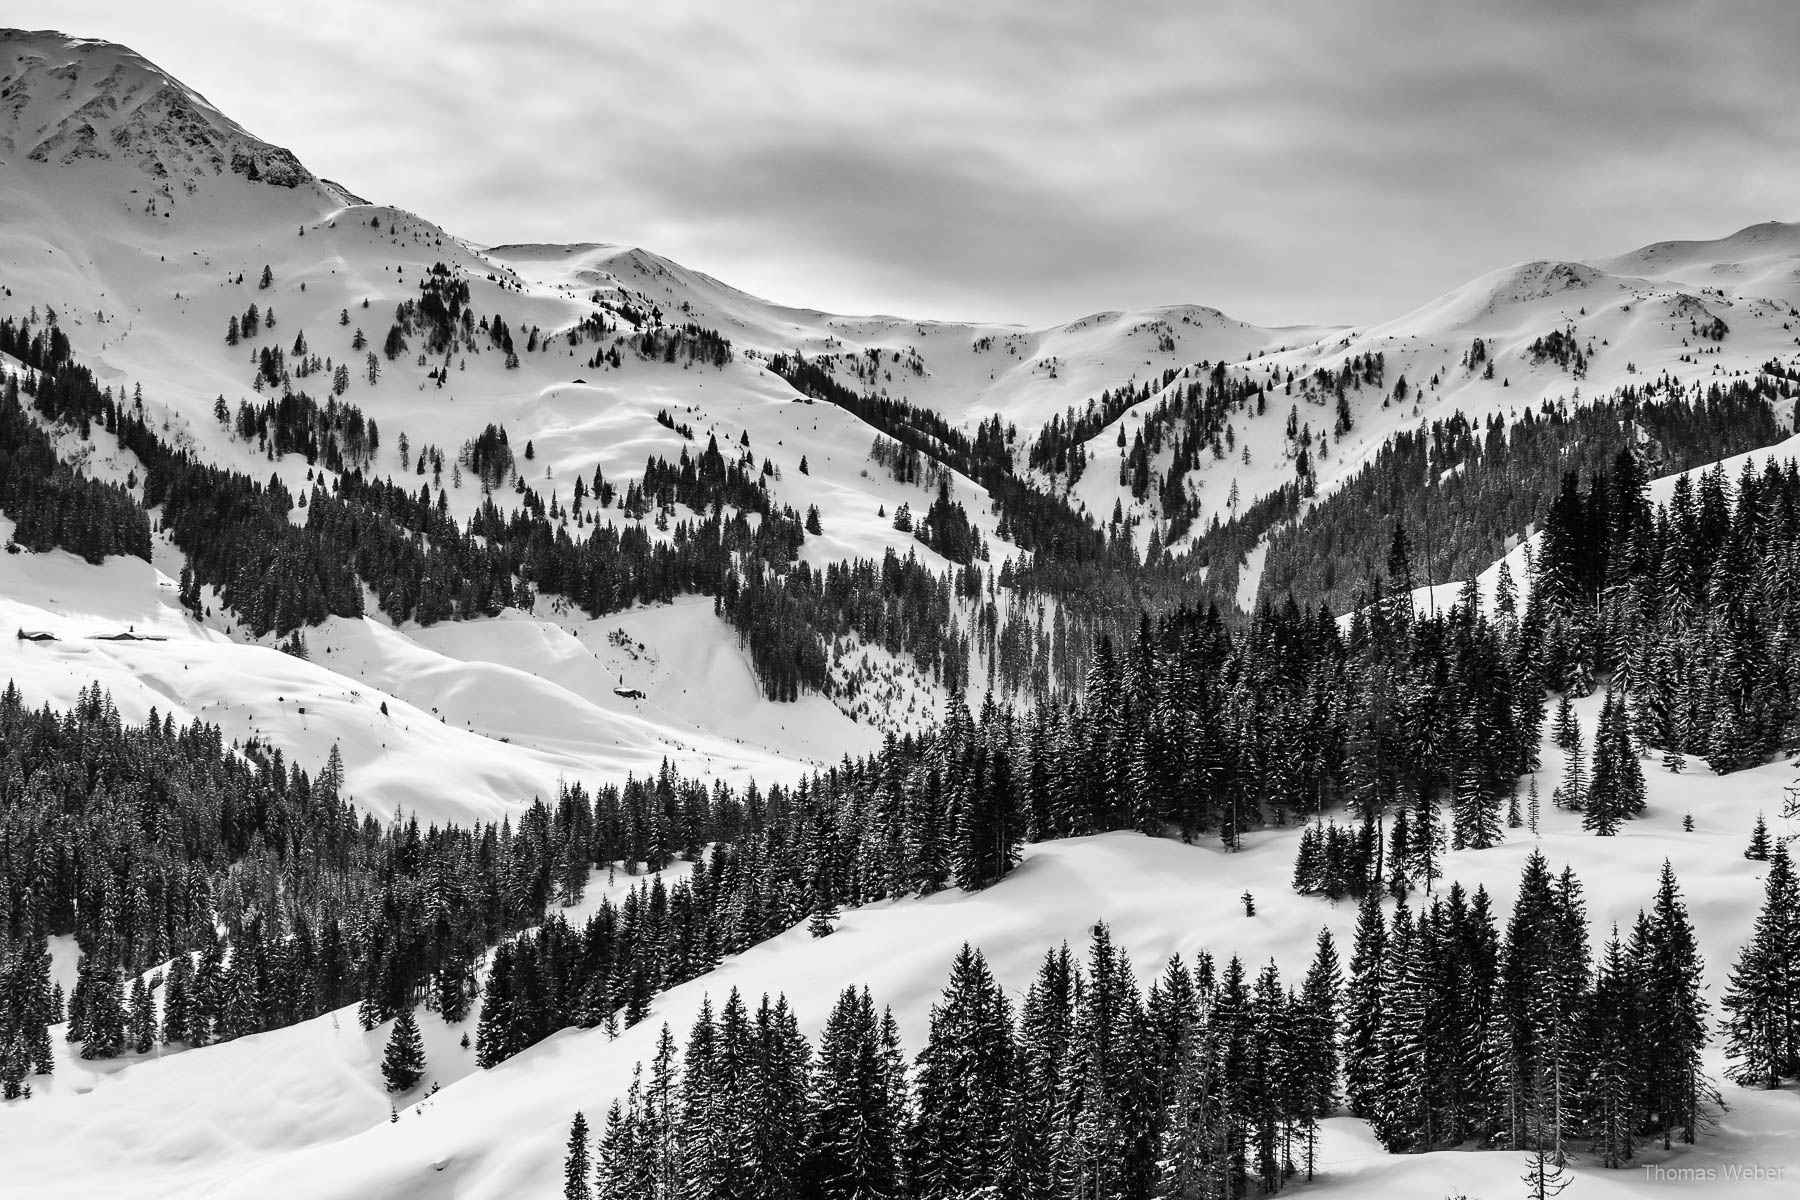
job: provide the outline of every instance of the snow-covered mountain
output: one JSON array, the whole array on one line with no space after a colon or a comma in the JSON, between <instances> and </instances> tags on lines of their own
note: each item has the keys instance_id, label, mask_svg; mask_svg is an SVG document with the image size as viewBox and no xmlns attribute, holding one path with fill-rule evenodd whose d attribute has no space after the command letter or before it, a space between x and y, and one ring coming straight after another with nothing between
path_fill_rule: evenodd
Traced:
<instances>
[{"instance_id":1,"label":"snow-covered mountain","mask_svg":"<svg viewBox=\"0 0 1800 1200\"><path fill-rule=\"evenodd\" d=\"M340 204L360 201L334 184L316 178L287 150L256 139L201 96L128 49L111 43L67 38L54 32L0 31L1 102L6 116L0 139L8 163L21 161L66 167L86 162L126 164L153 182L155 195L171 206L182 196L196 196L211 181L228 174Z\"/></svg>"},{"instance_id":2,"label":"snow-covered mountain","mask_svg":"<svg viewBox=\"0 0 1800 1200\"><path fill-rule=\"evenodd\" d=\"M1531 262L1498 270L1392 320L1363 328L1257 327L1198 304L1094 314L1046 329L827 313L772 304L639 247L477 243L316 176L129 49L54 33L0 30L0 316L50 311L81 361L193 457L305 493L334 474L294 453L276 459L214 416L276 393L258 359L279 348L289 384L323 397L347 366L342 398L381 423L370 474L440 491L458 522L474 516L489 490L452 470L427 476L419 449L456 450L493 423L523 452L517 484L563 504L598 469L621 487L710 440L754 454L776 503L823 516L799 553L808 567L911 553L938 571L952 564L893 525L902 504L922 511L934 494L871 461L877 430L846 409L805 396L769 367L776 355L803 355L851 390L917 406L968 432L993 415L1011 428L1017 474L1103 523L1117 506L1141 548L1168 514L1119 483L1129 443L1157 402L1221 370L1265 388L1270 411L1233 428L1237 452L1198 463L1188 478L1204 519L1230 514L1295 477L1288 407L1323 431L1334 413L1306 379L1379 353L1383 386L1351 392L1353 424L1315 464L1325 494L1399 431L1459 410L1478 419L1662 377L1720 382L1800 359L1800 225L1762 224L1711 242L1666 242L1587 263ZM566 1031L487 1072L436 1016L423 1020L437 1094L390 1116L376 1069L388 1028L363 1033L351 1010L201 1050L82 1063L59 1042L57 1072L30 1103L0 1105L0 1191L87 1196L548 1196L556 1193L568 1116L598 1113L625 1088L663 1020L683 1029L707 995L785 991L813 1036L843 986L869 982L916 1051L951 955L965 938L983 945L1016 1000L1045 946L1107 920L1147 980L1173 952L1235 953L1298 977L1321 924L1348 945L1354 910L1286 892L1296 830L1253 833L1241 854L1118 833L1030 846L1023 867L987 891L893 900L853 911L827 942L795 929L656 999L655 1018L612 1042L600 1030ZM98 680L129 722L157 714L205 721L313 764L340 749L349 796L379 820L403 810L428 823L506 818L569 780L651 776L665 760L703 780L789 782L935 720L945 688L879 645L841 645L833 668L860 691L769 701L735 632L700 595L594 618L550 597L491 618L434 624L335 616L307 630L308 659L248 635L214 593L198 619L177 598L183 553L159 530L150 563L118 557L96 566L62 551L0 557L0 628L45 637L0 639L0 679L61 710ZM1762 895L1740 852L1754 815L1777 812L1791 771L1777 763L1720 780L1657 774L1648 819L1601 847L1565 812L1549 817L1540 845L1583 874L1595 922L1628 922L1667 855L1686 881L1715 994ZM1476 1155L1385 1156L1358 1120L1329 1121L1323 1154L1329 1195L1492 1193L1493 1164ZM472 322L505 323L516 344L380 353L398 306L418 300L435 269L467 288ZM1688 1168L1747 1161L1800 1171L1783 1134L1800 1114L1792 1091L1738 1095L1718 1137L1678 1158ZM1148 396L1084 435L1089 467L1078 481L1027 465L1029 443L1057 417L1148 382ZM613 337L687 323L724 335L734 352L724 364L603 355ZM140 487L141 464L106 431L55 430L56 447L86 475ZM1486 886L1503 912L1532 839L1517 831L1502 848L1449 855L1446 876ZM1006 540L984 487L947 471L996 567L1026 554ZM1592 1172L1580 1184L1594 1195L1647 1195L1638 1180ZM610 510L603 520L664 538L651 520ZM1260 916L1236 919L1237 894L1255 888ZM1541 774L1549 791L1562 757L1547 745ZM253 304L259 332L227 339ZM72 981L74 949L63 940L58 978ZM1578 706L1591 730L1600 700Z\"/></svg>"}]
</instances>

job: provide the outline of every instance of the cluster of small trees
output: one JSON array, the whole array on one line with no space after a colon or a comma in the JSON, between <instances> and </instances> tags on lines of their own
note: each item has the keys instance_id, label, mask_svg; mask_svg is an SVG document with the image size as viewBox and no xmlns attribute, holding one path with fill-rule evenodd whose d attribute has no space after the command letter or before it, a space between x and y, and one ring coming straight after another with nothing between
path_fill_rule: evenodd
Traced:
<instances>
[{"instance_id":1,"label":"cluster of small trees","mask_svg":"<svg viewBox=\"0 0 1800 1200\"><path fill-rule=\"evenodd\" d=\"M627 341L640 358L668 363L696 363L721 368L732 360L732 343L717 331L690 322L677 326L654 325L630 336Z\"/></svg>"},{"instance_id":2,"label":"cluster of small trees","mask_svg":"<svg viewBox=\"0 0 1800 1200\"><path fill-rule=\"evenodd\" d=\"M1533 365L1553 360L1564 370L1569 371L1577 380L1585 377L1592 350L1591 342L1584 350L1572 326L1569 330L1558 329L1534 339L1528 350Z\"/></svg>"},{"instance_id":3,"label":"cluster of small trees","mask_svg":"<svg viewBox=\"0 0 1800 1200\"><path fill-rule=\"evenodd\" d=\"M287 393L256 406L241 401L234 416L221 395L215 400L214 417L240 440L257 443L264 452L277 457L293 452L304 456L309 463L321 463L333 473L367 466L380 450L380 429L374 418L366 418L358 406L329 397L322 407L305 394Z\"/></svg>"}]
</instances>

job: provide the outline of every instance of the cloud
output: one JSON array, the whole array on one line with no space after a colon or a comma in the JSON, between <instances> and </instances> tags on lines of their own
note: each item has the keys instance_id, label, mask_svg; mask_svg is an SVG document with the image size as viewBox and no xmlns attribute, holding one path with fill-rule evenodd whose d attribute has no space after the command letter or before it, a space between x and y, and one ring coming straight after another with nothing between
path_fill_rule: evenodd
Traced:
<instances>
[{"instance_id":1,"label":"cloud","mask_svg":"<svg viewBox=\"0 0 1800 1200\"><path fill-rule=\"evenodd\" d=\"M126 42L197 88L244 124L359 192L420 211L469 238L633 241L774 299L820 307L1050 323L1099 309L1194 300L1266 323L1379 320L1494 267L1527 257L1594 257L1660 238L1716 236L1783 212L1800 183L1800 82L1784 59L1800 40L1800 7L1785 0L1624 0L1484 6L1400 0L1055 5L995 2L663 4L281 3L235 5L14 0L8 20Z\"/></svg>"}]
</instances>

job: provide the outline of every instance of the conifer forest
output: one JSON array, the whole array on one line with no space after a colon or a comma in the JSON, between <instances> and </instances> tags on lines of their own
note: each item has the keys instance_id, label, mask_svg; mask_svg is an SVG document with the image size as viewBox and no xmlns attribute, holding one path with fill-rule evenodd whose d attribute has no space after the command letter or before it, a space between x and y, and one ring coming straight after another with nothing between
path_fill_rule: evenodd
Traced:
<instances>
[{"instance_id":1,"label":"conifer forest","mask_svg":"<svg viewBox=\"0 0 1800 1200\"><path fill-rule=\"evenodd\" d=\"M553 32L508 9L473 34L446 8L242 12L242 37L102 2L142 45L0 28L0 1195L258 1200L1171 1200L1785 1196L1800 1167L1800 225L1733 215L1789 188L1767 114L1792 98L1783 27L1731 39L1729 71L1623 12L1588 24L1544 13L1559 49L1523 45L1505 17L1459 13L1377 48L1335 8L1309 21L1245 12L1255 40L1202 13L991 12L720 10L677 38L641 10L560 14ZM1633 148L1645 122L1672 148L1702 124L1709 164L1762 137L1739 189L1708 187ZM1576 262L1530 255L1611 246L1612 229L1712 232ZM280 44L284 58L246 76L244 46ZM1634 132L1596 130L1616 93Z\"/></svg>"}]
</instances>

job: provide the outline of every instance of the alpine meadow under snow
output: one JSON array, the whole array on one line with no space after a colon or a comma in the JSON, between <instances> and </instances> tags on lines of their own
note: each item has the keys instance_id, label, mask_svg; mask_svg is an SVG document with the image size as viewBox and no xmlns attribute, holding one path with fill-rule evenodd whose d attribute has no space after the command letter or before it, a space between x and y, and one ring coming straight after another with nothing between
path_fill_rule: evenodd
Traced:
<instances>
[{"instance_id":1,"label":"alpine meadow under snow","mask_svg":"<svg viewBox=\"0 0 1800 1200\"><path fill-rule=\"evenodd\" d=\"M1369 327L1259 327L1198 304L1094 314L1046 329L826 313L771 304L639 247L479 244L323 179L121 45L0 29L0 1137L0 1194L21 1196L810 1198L1543 1196L1789 1195L1800 1165L1800 898L1791 873L1800 739L1800 226L1777 223L1580 262L1523 262Z\"/></svg>"}]
</instances>

